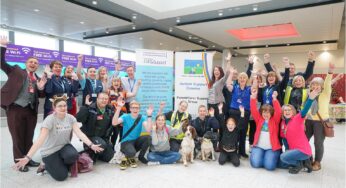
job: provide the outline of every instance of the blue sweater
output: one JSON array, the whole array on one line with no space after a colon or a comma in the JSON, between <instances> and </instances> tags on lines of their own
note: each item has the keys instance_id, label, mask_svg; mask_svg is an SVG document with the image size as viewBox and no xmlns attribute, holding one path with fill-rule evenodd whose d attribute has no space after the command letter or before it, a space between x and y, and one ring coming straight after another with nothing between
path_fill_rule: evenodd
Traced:
<instances>
[{"instance_id":1,"label":"blue sweater","mask_svg":"<svg viewBox=\"0 0 346 188\"><path fill-rule=\"evenodd\" d=\"M245 109L246 110L250 111L250 103L251 87L246 85L242 91L239 85L240 84L236 84L235 86L234 84L233 92L230 105L230 108L237 109L239 109L239 106L242 105Z\"/></svg>"}]
</instances>

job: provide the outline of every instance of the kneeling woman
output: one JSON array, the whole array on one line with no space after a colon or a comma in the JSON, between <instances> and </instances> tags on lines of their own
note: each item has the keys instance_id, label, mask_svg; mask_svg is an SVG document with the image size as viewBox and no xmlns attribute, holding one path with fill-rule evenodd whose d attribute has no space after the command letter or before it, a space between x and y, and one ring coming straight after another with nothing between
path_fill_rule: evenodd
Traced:
<instances>
[{"instance_id":1,"label":"kneeling woman","mask_svg":"<svg viewBox=\"0 0 346 188\"><path fill-rule=\"evenodd\" d=\"M172 164L176 162L181 158L181 154L178 152L170 151L170 148L169 139L171 136L175 136L181 133L182 133L182 129L184 126L185 128L188 123L188 121L183 121L182 124L183 124L179 129L175 129L169 126L166 126L166 122L165 115L161 114L156 117L156 121L153 123L151 133L152 142L151 145L151 151L148 155L147 157L149 161L148 165L155 164Z\"/></svg>"},{"instance_id":2,"label":"kneeling woman","mask_svg":"<svg viewBox=\"0 0 346 188\"><path fill-rule=\"evenodd\" d=\"M259 112L257 108L257 89L253 89L250 103L251 113L256 123L256 131L254 139L254 146L251 153L250 160L251 166L255 168L259 168L263 167L268 170L274 170L277 166L277 165L281 151L281 146L279 140L279 125L281 117L281 108L277 98L278 93L275 91L272 96L273 100L273 106L266 104L262 105Z\"/></svg>"},{"instance_id":3,"label":"kneeling woman","mask_svg":"<svg viewBox=\"0 0 346 188\"><path fill-rule=\"evenodd\" d=\"M88 139L84 133L82 133L75 118L71 115L67 113L67 97L65 96L60 97L54 96L54 99L52 99L53 109L54 107L54 113L50 115L43 121L41 131L39 137L30 149L28 153L23 157L25 158L16 159L18 162L14 166L15 170L16 169L24 168L26 164L30 161L35 152L42 146L41 151L42 159L45 164L45 168L48 172L54 179L58 181L62 181L66 179L68 175L68 171L70 166L75 163L78 157L78 153L76 149L70 143L72 131L86 144L95 152L99 152L103 150L99 145L95 145Z\"/></svg>"},{"instance_id":4,"label":"kneeling woman","mask_svg":"<svg viewBox=\"0 0 346 188\"><path fill-rule=\"evenodd\" d=\"M283 119L281 123L280 130L281 137L287 140L289 148L289 150L281 154L280 158L284 165L284 166L289 165L289 173L293 174L297 174L303 167L307 167L309 174L312 170L310 158L312 154L312 151L304 130L305 129L304 122L306 115L310 108L315 98L319 94L320 90L316 89L309 93L309 97L300 113L296 114L296 110L293 105L283 105L282 109L283 111Z\"/></svg>"}]
</instances>

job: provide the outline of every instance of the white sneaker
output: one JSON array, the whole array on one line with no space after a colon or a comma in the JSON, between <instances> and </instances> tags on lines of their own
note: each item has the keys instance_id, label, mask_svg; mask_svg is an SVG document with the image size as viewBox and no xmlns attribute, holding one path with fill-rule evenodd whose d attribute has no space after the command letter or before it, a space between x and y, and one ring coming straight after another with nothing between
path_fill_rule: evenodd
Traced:
<instances>
[{"instance_id":1,"label":"white sneaker","mask_svg":"<svg viewBox=\"0 0 346 188\"><path fill-rule=\"evenodd\" d=\"M149 166L160 165L160 162L149 161L147 164Z\"/></svg>"}]
</instances>

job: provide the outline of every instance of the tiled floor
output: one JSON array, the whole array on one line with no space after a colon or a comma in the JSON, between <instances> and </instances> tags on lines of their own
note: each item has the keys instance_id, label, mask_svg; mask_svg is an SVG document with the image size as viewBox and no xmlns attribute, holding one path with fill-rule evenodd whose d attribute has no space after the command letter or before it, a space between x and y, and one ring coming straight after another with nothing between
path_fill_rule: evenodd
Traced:
<instances>
[{"instance_id":1,"label":"tiled floor","mask_svg":"<svg viewBox=\"0 0 346 188\"><path fill-rule=\"evenodd\" d=\"M79 174L77 178L69 178L63 182L58 182L54 180L47 174L43 176L36 176L36 168L30 168L30 172L24 173L15 171L10 167L13 165L12 158L12 147L11 138L7 127L1 127L1 180L1 187L11 188L18 187L24 188L31 187L57 187L61 188L66 187L106 187L151 188L162 187L160 188L197 187L205 187L214 188L231 187L238 188L242 187L269 188L296 188L300 187L305 188L345 188L345 125L338 125L336 128L336 137L332 139L326 139L325 144L325 153L321 171L310 173L301 172L297 175L288 174L287 170L278 169L273 172L270 172L263 169L254 169L250 167L249 160L241 160L241 166L236 168L229 164L221 166L216 162L207 162L197 161L193 164L185 167L181 164L154 166L147 166L141 165L136 169L128 169L121 172L117 165L98 162L91 173ZM72 142L77 148L81 149L81 144L75 137ZM40 161L39 151L34 157L35 161ZM39 131L39 123L35 135L37 138Z\"/></svg>"}]
</instances>

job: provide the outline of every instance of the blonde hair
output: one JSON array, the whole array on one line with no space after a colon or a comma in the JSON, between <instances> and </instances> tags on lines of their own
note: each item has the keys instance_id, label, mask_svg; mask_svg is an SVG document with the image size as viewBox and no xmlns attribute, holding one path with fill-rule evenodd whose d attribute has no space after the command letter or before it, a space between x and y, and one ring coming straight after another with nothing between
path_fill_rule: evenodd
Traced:
<instances>
[{"instance_id":1,"label":"blonde hair","mask_svg":"<svg viewBox=\"0 0 346 188\"><path fill-rule=\"evenodd\" d=\"M300 75L296 75L296 77L295 75L292 81L292 85L295 86L295 83L298 78L301 78L305 84L305 81L304 77Z\"/></svg>"},{"instance_id":2,"label":"blonde hair","mask_svg":"<svg viewBox=\"0 0 346 188\"><path fill-rule=\"evenodd\" d=\"M246 81L246 85L247 83L249 79L248 75L244 72L242 72L238 75L238 79L243 76L246 77L247 82Z\"/></svg>"},{"instance_id":3,"label":"blonde hair","mask_svg":"<svg viewBox=\"0 0 346 188\"><path fill-rule=\"evenodd\" d=\"M140 103L136 101L131 101L129 105L131 107L134 105L138 105L140 108Z\"/></svg>"},{"instance_id":4,"label":"blonde hair","mask_svg":"<svg viewBox=\"0 0 346 188\"><path fill-rule=\"evenodd\" d=\"M316 77L314 78L310 81L310 86L314 83L316 83L320 85L323 90L324 82L323 78L319 77Z\"/></svg>"},{"instance_id":5,"label":"blonde hair","mask_svg":"<svg viewBox=\"0 0 346 188\"><path fill-rule=\"evenodd\" d=\"M283 112L286 107L291 108L293 115L291 116L295 116L297 113L297 112L294 106L290 104L286 104L284 105L283 105L281 109L282 109L282 112ZM282 113L282 115L283 119L284 117L284 113Z\"/></svg>"},{"instance_id":6,"label":"blonde hair","mask_svg":"<svg viewBox=\"0 0 346 188\"><path fill-rule=\"evenodd\" d=\"M106 75L108 73L108 69L104 66L100 66L98 69L97 79L100 80L100 76L101 78L100 73L103 68L104 69L106 70Z\"/></svg>"}]
</instances>

